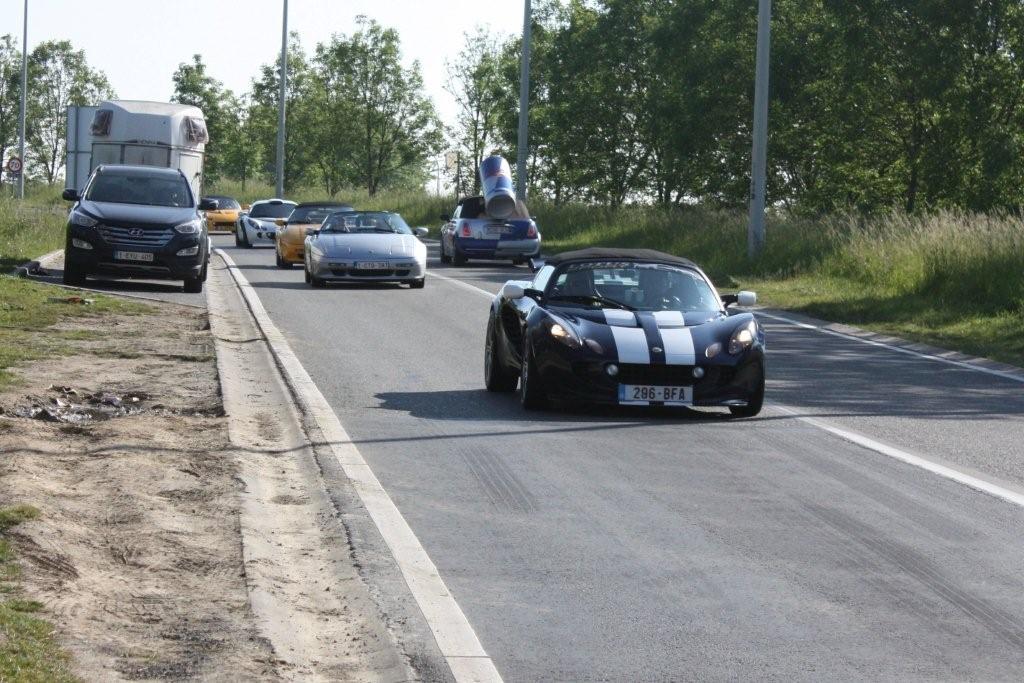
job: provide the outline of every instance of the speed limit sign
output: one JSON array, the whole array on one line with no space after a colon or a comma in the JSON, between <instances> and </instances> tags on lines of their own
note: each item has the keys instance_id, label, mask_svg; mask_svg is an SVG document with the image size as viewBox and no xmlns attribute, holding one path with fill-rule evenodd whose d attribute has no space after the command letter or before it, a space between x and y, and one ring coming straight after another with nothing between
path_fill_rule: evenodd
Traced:
<instances>
[{"instance_id":1,"label":"speed limit sign","mask_svg":"<svg viewBox=\"0 0 1024 683\"><path fill-rule=\"evenodd\" d=\"M10 157L7 163L7 169L10 174L15 175L19 174L22 170L23 165L22 160L18 157Z\"/></svg>"}]
</instances>

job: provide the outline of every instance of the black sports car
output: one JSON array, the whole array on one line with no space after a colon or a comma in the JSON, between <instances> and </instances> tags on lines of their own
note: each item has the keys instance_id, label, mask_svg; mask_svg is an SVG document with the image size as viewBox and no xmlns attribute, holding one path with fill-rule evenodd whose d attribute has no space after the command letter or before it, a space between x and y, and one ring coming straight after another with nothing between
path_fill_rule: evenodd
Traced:
<instances>
[{"instance_id":1,"label":"black sports car","mask_svg":"<svg viewBox=\"0 0 1024 683\"><path fill-rule=\"evenodd\" d=\"M753 306L757 297L751 292L720 296L701 269L688 260L652 250L590 249L563 253L537 264L533 281L508 281L492 302L485 347L485 381L489 391L513 392L519 384L522 405L529 409L541 408L551 399L575 402L655 406L723 406L736 416L748 418L761 412L765 382L765 340L763 330L751 313L727 314L727 305Z\"/></svg>"}]
</instances>

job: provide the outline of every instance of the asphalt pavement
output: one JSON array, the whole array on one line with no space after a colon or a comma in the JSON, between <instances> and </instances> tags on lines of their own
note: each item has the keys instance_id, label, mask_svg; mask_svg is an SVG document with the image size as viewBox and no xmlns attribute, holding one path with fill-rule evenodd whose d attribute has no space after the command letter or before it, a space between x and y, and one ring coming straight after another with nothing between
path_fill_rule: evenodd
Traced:
<instances>
[{"instance_id":1,"label":"asphalt pavement","mask_svg":"<svg viewBox=\"0 0 1024 683\"><path fill-rule=\"evenodd\" d=\"M474 288L495 292L506 279L530 277L527 269L497 264L442 267L432 246L430 268L436 274L421 291L390 285L335 286L315 290L304 284L301 269L276 269L271 249L236 249L229 237L214 240L231 255L411 527L507 681L648 681L726 679L933 679L1020 680L1024 677L1024 508L838 437L820 427L828 424L1017 491L1024 490L1024 383L763 318L768 333L768 406L759 418L734 422L722 411L668 412L587 408L536 414L522 412L514 395L492 395L483 389L483 345L489 299Z\"/></svg>"}]
</instances>

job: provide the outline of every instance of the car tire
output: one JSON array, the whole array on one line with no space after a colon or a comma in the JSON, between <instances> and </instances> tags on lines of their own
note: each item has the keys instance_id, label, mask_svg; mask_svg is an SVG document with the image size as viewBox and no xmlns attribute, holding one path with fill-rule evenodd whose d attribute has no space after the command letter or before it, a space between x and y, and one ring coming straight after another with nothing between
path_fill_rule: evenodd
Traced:
<instances>
[{"instance_id":1,"label":"car tire","mask_svg":"<svg viewBox=\"0 0 1024 683\"><path fill-rule=\"evenodd\" d=\"M454 249L451 259L451 263L455 266L461 267L466 265L467 259L464 254L460 253L457 249Z\"/></svg>"},{"instance_id":2,"label":"car tire","mask_svg":"<svg viewBox=\"0 0 1024 683\"><path fill-rule=\"evenodd\" d=\"M280 252L275 249L276 265L279 268L286 269L290 269L293 265L281 258Z\"/></svg>"},{"instance_id":3,"label":"car tire","mask_svg":"<svg viewBox=\"0 0 1024 683\"><path fill-rule=\"evenodd\" d=\"M517 258L512 260L512 265L515 266L521 266L525 264L526 264L526 260L519 258Z\"/></svg>"},{"instance_id":4,"label":"car tire","mask_svg":"<svg viewBox=\"0 0 1024 683\"><path fill-rule=\"evenodd\" d=\"M520 401L523 408L527 410L541 410L547 407L547 396L538 373L531 346L529 340L525 341L519 381L520 389Z\"/></svg>"},{"instance_id":5,"label":"car tire","mask_svg":"<svg viewBox=\"0 0 1024 683\"><path fill-rule=\"evenodd\" d=\"M420 279L411 281L409 283L409 287L412 289L423 289L425 286L426 277Z\"/></svg>"},{"instance_id":6,"label":"car tire","mask_svg":"<svg viewBox=\"0 0 1024 683\"><path fill-rule=\"evenodd\" d=\"M760 413L763 406L765 390L765 377L764 366L760 365L761 373L759 385L754 395L749 402L747 406L739 407L730 407L729 409L732 416L736 418L749 418L754 417Z\"/></svg>"},{"instance_id":7,"label":"car tire","mask_svg":"<svg viewBox=\"0 0 1024 683\"><path fill-rule=\"evenodd\" d=\"M444 241L443 236L440 242L440 262L444 264L451 264L451 259L446 253L444 245Z\"/></svg>"},{"instance_id":8,"label":"car tire","mask_svg":"<svg viewBox=\"0 0 1024 683\"><path fill-rule=\"evenodd\" d=\"M308 269L304 268L304 279L307 284L311 284L311 275Z\"/></svg>"},{"instance_id":9,"label":"car tire","mask_svg":"<svg viewBox=\"0 0 1024 683\"><path fill-rule=\"evenodd\" d=\"M327 284L325 280L315 276L310 273L309 276L309 281L310 285L314 288L325 288Z\"/></svg>"},{"instance_id":10,"label":"car tire","mask_svg":"<svg viewBox=\"0 0 1024 683\"><path fill-rule=\"evenodd\" d=\"M83 269L66 260L64 267L62 280L65 285L74 286L82 286L86 283L87 272Z\"/></svg>"},{"instance_id":11,"label":"car tire","mask_svg":"<svg viewBox=\"0 0 1024 683\"><path fill-rule=\"evenodd\" d=\"M195 278L191 278L184 280L183 289L185 293L194 294L202 293L204 285L204 280L202 276Z\"/></svg>"},{"instance_id":12,"label":"car tire","mask_svg":"<svg viewBox=\"0 0 1024 683\"><path fill-rule=\"evenodd\" d=\"M252 244L249 240L247 230L243 227L242 231L241 240L242 244L240 245L244 248L252 248Z\"/></svg>"},{"instance_id":13,"label":"car tire","mask_svg":"<svg viewBox=\"0 0 1024 683\"><path fill-rule=\"evenodd\" d=\"M241 229L236 226L234 233L235 245L237 247L242 247L242 241L240 235Z\"/></svg>"},{"instance_id":14,"label":"car tire","mask_svg":"<svg viewBox=\"0 0 1024 683\"><path fill-rule=\"evenodd\" d=\"M514 392L519 382L519 376L514 372L510 372L500 361L497 350L497 333L494 323L494 318L490 317L488 324L487 333L485 344L485 385L488 391L506 393Z\"/></svg>"}]
</instances>

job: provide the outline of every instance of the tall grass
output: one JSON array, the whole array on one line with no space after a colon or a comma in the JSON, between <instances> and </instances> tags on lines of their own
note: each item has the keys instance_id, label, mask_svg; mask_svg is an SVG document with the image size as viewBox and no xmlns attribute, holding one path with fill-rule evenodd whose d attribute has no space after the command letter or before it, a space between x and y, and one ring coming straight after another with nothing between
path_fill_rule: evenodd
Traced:
<instances>
[{"instance_id":1,"label":"tall grass","mask_svg":"<svg viewBox=\"0 0 1024 683\"><path fill-rule=\"evenodd\" d=\"M4 274L23 263L61 247L64 241L64 230L66 219L66 208L49 203L50 193L41 193L38 198L28 194L24 203L6 196L0 198L0 274Z\"/></svg>"}]
</instances>

